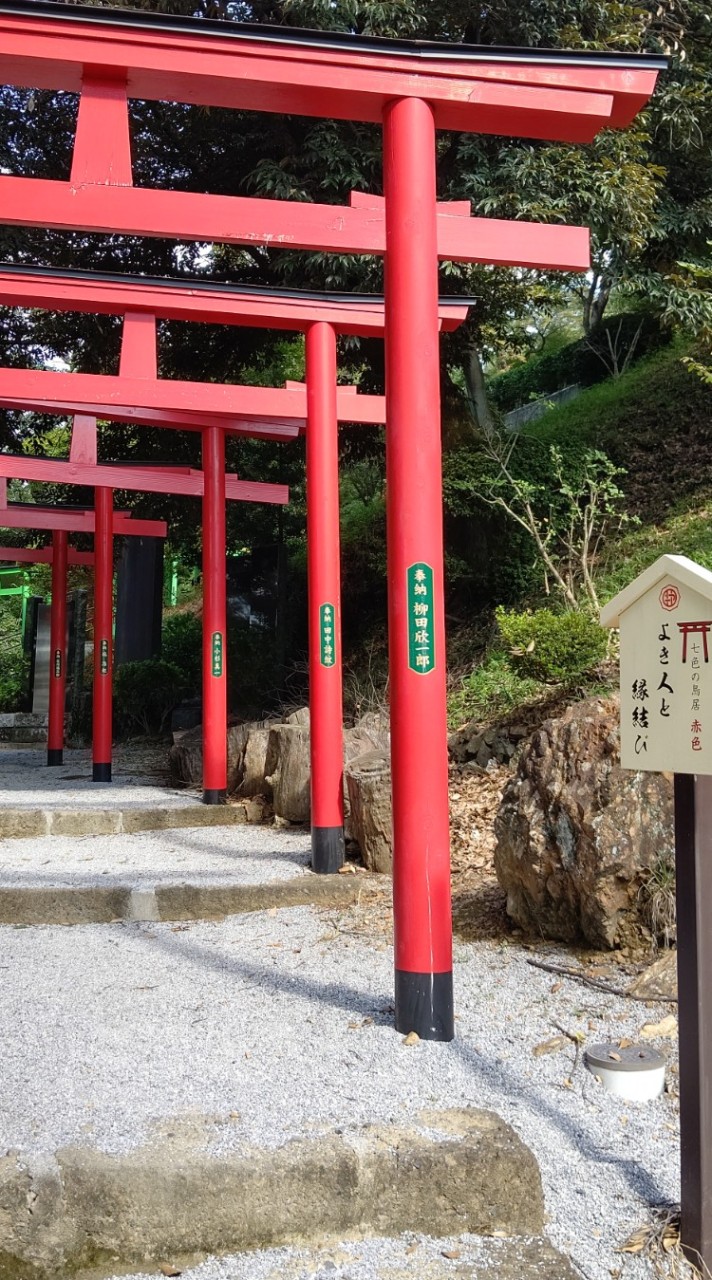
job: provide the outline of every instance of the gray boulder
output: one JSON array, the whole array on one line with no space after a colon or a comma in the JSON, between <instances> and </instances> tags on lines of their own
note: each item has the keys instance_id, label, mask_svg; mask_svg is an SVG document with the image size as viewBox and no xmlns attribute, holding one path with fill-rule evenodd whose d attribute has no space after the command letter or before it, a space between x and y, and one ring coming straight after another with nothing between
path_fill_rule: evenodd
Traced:
<instances>
[{"instance_id":1,"label":"gray boulder","mask_svg":"<svg viewBox=\"0 0 712 1280\"><path fill-rule=\"evenodd\" d=\"M640 890L651 870L662 858L673 856L673 800L671 779L665 775L622 770L619 755L619 708L617 699L590 699L570 707L562 717L545 722L522 749L516 773L506 787L495 822L496 844L494 863L499 884L506 890L508 914L520 927L544 937L609 949L639 943L646 934Z\"/></svg>"}]
</instances>

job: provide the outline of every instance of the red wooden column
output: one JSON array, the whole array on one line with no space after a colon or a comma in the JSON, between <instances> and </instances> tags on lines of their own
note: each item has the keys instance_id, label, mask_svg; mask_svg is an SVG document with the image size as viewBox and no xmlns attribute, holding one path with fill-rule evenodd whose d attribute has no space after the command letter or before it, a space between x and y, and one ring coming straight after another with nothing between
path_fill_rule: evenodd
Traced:
<instances>
[{"instance_id":1,"label":"red wooden column","mask_svg":"<svg viewBox=\"0 0 712 1280\"><path fill-rule=\"evenodd\" d=\"M93 782L110 782L112 771L112 652L113 596L113 489L98 486L95 490L95 558L93 692Z\"/></svg>"},{"instance_id":2,"label":"red wooden column","mask_svg":"<svg viewBox=\"0 0 712 1280\"><path fill-rule=\"evenodd\" d=\"M227 787L226 611L226 514L225 447L223 430L218 427L207 427L202 434L204 484L203 513L203 802L212 805L225 803Z\"/></svg>"},{"instance_id":3,"label":"red wooden column","mask_svg":"<svg viewBox=\"0 0 712 1280\"><path fill-rule=\"evenodd\" d=\"M313 323L306 331L307 420L306 451L310 710L312 869L318 873L337 873L344 861L342 660L341 656L340 559L336 334L329 323Z\"/></svg>"},{"instance_id":4,"label":"red wooden column","mask_svg":"<svg viewBox=\"0 0 712 1280\"><path fill-rule=\"evenodd\" d=\"M443 579L442 485L434 117L429 104L417 99L401 99L387 104L384 113L384 176L386 200L386 341L389 636L394 846L394 886L396 1029L434 1040L450 1040L454 1036Z\"/></svg>"},{"instance_id":5,"label":"red wooden column","mask_svg":"<svg viewBox=\"0 0 712 1280\"><path fill-rule=\"evenodd\" d=\"M66 694L66 661L68 535L66 531L55 530L53 536L51 591L50 641L49 699L47 766L60 766L63 762L65 700Z\"/></svg>"}]
</instances>

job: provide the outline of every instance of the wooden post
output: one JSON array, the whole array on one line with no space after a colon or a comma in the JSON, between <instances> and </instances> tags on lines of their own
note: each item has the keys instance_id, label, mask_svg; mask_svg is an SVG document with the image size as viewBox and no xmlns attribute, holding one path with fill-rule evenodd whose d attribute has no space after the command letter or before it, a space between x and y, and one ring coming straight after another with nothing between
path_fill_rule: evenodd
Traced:
<instances>
[{"instance_id":1,"label":"wooden post","mask_svg":"<svg viewBox=\"0 0 712 1280\"><path fill-rule=\"evenodd\" d=\"M712 775L675 774L675 824L680 1102L681 1180L681 1244L688 1259L704 1276L712 1273L712 1008L707 985L712 975L712 926L709 918L712 901Z\"/></svg>"}]
</instances>

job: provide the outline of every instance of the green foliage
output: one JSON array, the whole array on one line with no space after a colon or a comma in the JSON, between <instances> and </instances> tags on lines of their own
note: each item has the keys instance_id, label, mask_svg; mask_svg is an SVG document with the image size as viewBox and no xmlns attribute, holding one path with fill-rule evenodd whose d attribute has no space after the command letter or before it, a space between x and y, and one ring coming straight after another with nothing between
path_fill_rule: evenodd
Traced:
<instances>
[{"instance_id":1,"label":"green foliage","mask_svg":"<svg viewBox=\"0 0 712 1280\"><path fill-rule=\"evenodd\" d=\"M202 638L202 624L200 616L192 612L184 611L171 613L163 618L161 651L163 660L177 669L180 674L180 681L186 696L199 694L201 688Z\"/></svg>"},{"instance_id":2,"label":"green foliage","mask_svg":"<svg viewBox=\"0 0 712 1280\"><path fill-rule=\"evenodd\" d=\"M505 714L514 708L536 697L541 689L540 683L531 676L517 670L512 664L507 655L501 652L491 652L481 664L463 678L448 694L448 723L453 729L471 720L487 720Z\"/></svg>"},{"instance_id":3,"label":"green foliage","mask_svg":"<svg viewBox=\"0 0 712 1280\"><path fill-rule=\"evenodd\" d=\"M670 335L663 330L655 317L636 312L607 317L590 337L567 344L551 354L547 353L519 365L492 380L488 389L491 399L503 413L535 399L542 398L572 384L590 386L604 381L611 373L608 339L617 347L622 362L640 330L634 349L635 361L668 343Z\"/></svg>"},{"instance_id":4,"label":"green foliage","mask_svg":"<svg viewBox=\"0 0 712 1280\"><path fill-rule=\"evenodd\" d=\"M0 606L0 711L7 712L21 710L26 694L29 671L29 662L22 650L19 611L3 602Z\"/></svg>"},{"instance_id":5,"label":"green foliage","mask_svg":"<svg viewBox=\"0 0 712 1280\"><path fill-rule=\"evenodd\" d=\"M243 619L232 619L228 620L227 639L227 659L228 705L230 713L242 719L260 718L275 708L279 701L281 673L278 668L276 639L272 633L248 625Z\"/></svg>"},{"instance_id":6,"label":"green foliage","mask_svg":"<svg viewBox=\"0 0 712 1280\"><path fill-rule=\"evenodd\" d=\"M661 522L642 525L609 548L605 567L600 580L600 594L604 602L616 595L663 554L677 554L686 556L712 572L712 525L707 505L700 507L698 499L680 509Z\"/></svg>"},{"instance_id":7,"label":"green foliage","mask_svg":"<svg viewBox=\"0 0 712 1280\"><path fill-rule=\"evenodd\" d=\"M118 730L125 734L158 735L164 732L171 712L181 699L184 689L181 670L175 665L162 659L150 659L145 661L127 662L118 667L114 674L114 710Z\"/></svg>"},{"instance_id":8,"label":"green foliage","mask_svg":"<svg viewBox=\"0 0 712 1280\"><path fill-rule=\"evenodd\" d=\"M497 623L502 637L515 661L515 668L534 679L548 683L567 682L591 671L605 658L608 644L608 634L589 614L582 611L572 611L557 614L548 609L520 613L499 608L496 612Z\"/></svg>"}]
</instances>

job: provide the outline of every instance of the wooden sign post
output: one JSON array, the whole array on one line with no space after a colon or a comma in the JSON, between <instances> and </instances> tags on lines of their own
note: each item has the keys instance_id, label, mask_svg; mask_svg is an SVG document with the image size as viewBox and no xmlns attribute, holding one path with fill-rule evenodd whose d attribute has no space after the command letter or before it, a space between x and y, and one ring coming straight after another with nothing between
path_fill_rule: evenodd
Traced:
<instances>
[{"instance_id":1,"label":"wooden sign post","mask_svg":"<svg viewBox=\"0 0 712 1280\"><path fill-rule=\"evenodd\" d=\"M687 1258L705 1275L712 1269L712 996L708 985L712 978L712 613L712 574L684 557L664 555L602 609L601 625L620 628L621 726L621 764L628 769L674 772L680 1082L681 1202L681 1243Z\"/></svg>"}]
</instances>

